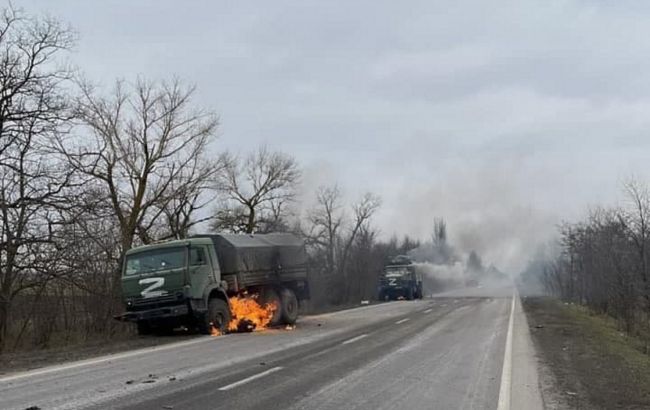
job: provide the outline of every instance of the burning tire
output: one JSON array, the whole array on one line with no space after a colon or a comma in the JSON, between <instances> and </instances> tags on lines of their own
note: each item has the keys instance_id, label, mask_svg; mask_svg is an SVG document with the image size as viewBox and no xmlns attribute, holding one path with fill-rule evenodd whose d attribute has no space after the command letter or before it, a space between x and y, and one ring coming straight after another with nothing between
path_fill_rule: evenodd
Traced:
<instances>
[{"instance_id":1,"label":"burning tire","mask_svg":"<svg viewBox=\"0 0 650 410\"><path fill-rule=\"evenodd\" d=\"M298 301L294 291L288 288L283 288L281 292L281 305L279 309L281 313L281 319L283 323L291 325L295 323L297 319L298 315Z\"/></svg>"},{"instance_id":2,"label":"burning tire","mask_svg":"<svg viewBox=\"0 0 650 410\"><path fill-rule=\"evenodd\" d=\"M268 287L270 288L264 288L262 292L261 299L264 304L271 304L276 307L269 323L270 326L276 326L282 324L282 301L280 297L275 289Z\"/></svg>"},{"instance_id":3,"label":"burning tire","mask_svg":"<svg viewBox=\"0 0 650 410\"><path fill-rule=\"evenodd\" d=\"M215 298L209 299L208 309L199 327L199 331L204 334L210 334L213 327L218 330L223 334L227 332L230 319L230 309L227 303L221 299Z\"/></svg>"}]
</instances>

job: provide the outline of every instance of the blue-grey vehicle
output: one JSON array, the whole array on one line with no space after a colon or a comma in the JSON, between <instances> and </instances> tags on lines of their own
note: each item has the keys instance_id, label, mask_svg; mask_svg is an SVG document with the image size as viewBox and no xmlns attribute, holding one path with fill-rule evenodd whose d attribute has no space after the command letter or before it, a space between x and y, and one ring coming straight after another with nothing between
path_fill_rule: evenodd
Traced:
<instances>
[{"instance_id":1,"label":"blue-grey vehicle","mask_svg":"<svg viewBox=\"0 0 650 410\"><path fill-rule=\"evenodd\" d=\"M409 300L418 299L422 299L423 295L422 275L418 270L409 257L400 255L394 258L389 265L384 268L380 278L380 282L378 288L378 300L393 300L404 299Z\"/></svg>"}]
</instances>

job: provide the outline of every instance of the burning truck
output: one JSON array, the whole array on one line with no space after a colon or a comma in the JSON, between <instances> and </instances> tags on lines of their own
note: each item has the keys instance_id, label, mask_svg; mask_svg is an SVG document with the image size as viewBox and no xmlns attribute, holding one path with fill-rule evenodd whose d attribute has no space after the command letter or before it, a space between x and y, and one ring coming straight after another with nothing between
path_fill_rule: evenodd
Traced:
<instances>
[{"instance_id":1,"label":"burning truck","mask_svg":"<svg viewBox=\"0 0 650 410\"><path fill-rule=\"evenodd\" d=\"M126 312L115 319L137 323L138 334L148 334L158 330L171 329L178 326L195 327L202 333L209 334L260 327L284 324L292 325L297 321L299 302L310 298L307 277L307 258L303 241L294 235L275 233L262 235L226 234L210 234L198 235L182 240L177 240L134 248L126 252L122 272L122 290Z\"/></svg>"},{"instance_id":2,"label":"burning truck","mask_svg":"<svg viewBox=\"0 0 650 410\"><path fill-rule=\"evenodd\" d=\"M401 255L396 257L384 268L379 280L378 295L378 300L396 300L401 298L409 300L418 299L422 299L423 295L423 286L422 273L418 271L417 267L408 256Z\"/></svg>"}]
</instances>

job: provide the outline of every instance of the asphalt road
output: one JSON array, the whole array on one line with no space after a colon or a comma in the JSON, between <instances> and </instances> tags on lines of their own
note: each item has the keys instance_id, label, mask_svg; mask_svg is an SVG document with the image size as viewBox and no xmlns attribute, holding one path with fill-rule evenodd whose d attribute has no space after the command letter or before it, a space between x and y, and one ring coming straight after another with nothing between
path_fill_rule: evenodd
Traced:
<instances>
[{"instance_id":1,"label":"asphalt road","mask_svg":"<svg viewBox=\"0 0 650 410\"><path fill-rule=\"evenodd\" d=\"M519 362L532 363L529 350L514 347L515 364L503 366L513 298L506 293L497 297L452 295L419 301L399 301L303 318L295 330L277 330L217 337L204 337L169 345L140 350L0 377L0 409L24 409L34 405L44 409L98 408L161 409L464 409L498 409L504 381L508 389L521 390L527 388L511 383L510 366L520 368Z\"/></svg>"}]
</instances>

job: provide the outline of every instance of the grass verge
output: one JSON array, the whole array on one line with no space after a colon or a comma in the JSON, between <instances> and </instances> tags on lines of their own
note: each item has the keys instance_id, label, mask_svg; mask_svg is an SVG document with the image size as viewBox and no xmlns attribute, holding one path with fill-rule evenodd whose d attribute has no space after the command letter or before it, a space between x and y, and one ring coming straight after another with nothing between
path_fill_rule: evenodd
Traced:
<instances>
[{"instance_id":1,"label":"grass verge","mask_svg":"<svg viewBox=\"0 0 650 410\"><path fill-rule=\"evenodd\" d=\"M582 307L564 303L552 298L524 298L522 302L527 315L532 337L541 360L550 371L554 379L552 391L543 388L544 396L555 395L555 399L546 401L560 403L562 407L574 409L650 409L650 357L642 352L643 341L625 334L618 330L615 322L608 317L593 314Z\"/></svg>"}]
</instances>

